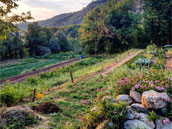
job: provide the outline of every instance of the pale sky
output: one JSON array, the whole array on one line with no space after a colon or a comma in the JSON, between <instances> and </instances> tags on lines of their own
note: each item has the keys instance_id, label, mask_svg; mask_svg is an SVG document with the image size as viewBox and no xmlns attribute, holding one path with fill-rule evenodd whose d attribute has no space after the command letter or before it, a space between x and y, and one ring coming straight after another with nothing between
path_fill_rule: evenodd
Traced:
<instances>
[{"instance_id":1,"label":"pale sky","mask_svg":"<svg viewBox=\"0 0 172 129\"><path fill-rule=\"evenodd\" d=\"M82 9L82 8L87 6L92 0L21 0L19 3L18 1L19 7L17 10L14 11L18 14L19 13L30 11L31 11L32 17L36 18L33 20L42 20L47 19L59 14L71 12L78 11Z\"/></svg>"}]
</instances>

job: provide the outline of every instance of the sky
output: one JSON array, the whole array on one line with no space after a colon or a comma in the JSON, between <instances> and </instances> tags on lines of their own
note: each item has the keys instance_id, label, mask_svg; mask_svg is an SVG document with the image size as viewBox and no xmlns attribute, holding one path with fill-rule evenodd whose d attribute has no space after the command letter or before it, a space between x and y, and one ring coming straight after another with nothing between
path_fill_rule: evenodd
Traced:
<instances>
[{"instance_id":1,"label":"sky","mask_svg":"<svg viewBox=\"0 0 172 129\"><path fill-rule=\"evenodd\" d=\"M59 14L65 13L78 11L82 9L82 8L87 6L92 0L22 0L18 2L19 6L15 12L15 13L20 14L23 12L31 11L32 17L34 17L34 21L40 20L44 20L50 18Z\"/></svg>"}]
</instances>

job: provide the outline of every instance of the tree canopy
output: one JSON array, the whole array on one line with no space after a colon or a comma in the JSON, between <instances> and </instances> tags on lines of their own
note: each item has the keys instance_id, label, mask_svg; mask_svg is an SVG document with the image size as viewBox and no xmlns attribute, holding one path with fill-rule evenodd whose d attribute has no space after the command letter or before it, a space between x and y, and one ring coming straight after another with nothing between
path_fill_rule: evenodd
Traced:
<instances>
[{"instance_id":1,"label":"tree canopy","mask_svg":"<svg viewBox=\"0 0 172 129\"><path fill-rule=\"evenodd\" d=\"M24 13L23 13L20 15L18 15L12 12L12 10L17 8L19 5L16 3L20 0L0 0L0 40L4 39L5 38L6 38L7 33L8 33L17 28L15 23L24 22L26 22L26 20L31 19L32 19L31 14L30 12Z\"/></svg>"}]
</instances>

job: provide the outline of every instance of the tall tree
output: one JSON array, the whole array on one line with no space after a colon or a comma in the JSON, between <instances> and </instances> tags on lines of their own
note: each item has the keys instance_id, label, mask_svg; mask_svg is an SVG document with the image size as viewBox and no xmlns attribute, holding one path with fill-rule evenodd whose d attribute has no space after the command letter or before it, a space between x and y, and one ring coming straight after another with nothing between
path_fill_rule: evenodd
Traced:
<instances>
[{"instance_id":1,"label":"tall tree","mask_svg":"<svg viewBox=\"0 0 172 129\"><path fill-rule=\"evenodd\" d=\"M147 32L149 32L150 38L151 41L158 45L163 45L169 43L167 44L172 44L172 0L144 0L144 4L145 20Z\"/></svg>"},{"instance_id":2,"label":"tall tree","mask_svg":"<svg viewBox=\"0 0 172 129\"><path fill-rule=\"evenodd\" d=\"M84 22L81 26L80 30L81 34L81 43L84 47L86 51L92 54L94 53L107 52L111 52L120 51L127 48L132 45L133 46L134 39L135 33L132 33L139 29L140 17L141 19L140 14L131 12L133 11L134 5L135 0L123 0L119 1L117 0L113 0L108 2L102 7L98 8L98 7L88 14L84 21Z\"/></svg>"}]
</instances>

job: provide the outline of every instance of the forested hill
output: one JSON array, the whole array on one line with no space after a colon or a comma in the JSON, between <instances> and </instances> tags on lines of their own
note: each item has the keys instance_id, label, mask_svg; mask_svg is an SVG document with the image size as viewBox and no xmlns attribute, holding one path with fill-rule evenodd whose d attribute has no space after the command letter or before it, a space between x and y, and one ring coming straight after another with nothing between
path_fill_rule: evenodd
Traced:
<instances>
[{"instance_id":1,"label":"forested hill","mask_svg":"<svg viewBox=\"0 0 172 129\"><path fill-rule=\"evenodd\" d=\"M71 13L67 13L55 16L56 17L51 18L46 20L38 21L38 24L41 26L53 27L54 26L63 26L67 25L78 24L82 23L82 22L84 18L87 14L89 12L95 8L97 6L99 6L107 2L108 1L110 0L96 0L95 2L95 0L92 2L86 7L79 11ZM22 29L26 29L28 24L30 23L21 23L23 24L19 24L19 28Z\"/></svg>"}]
</instances>

